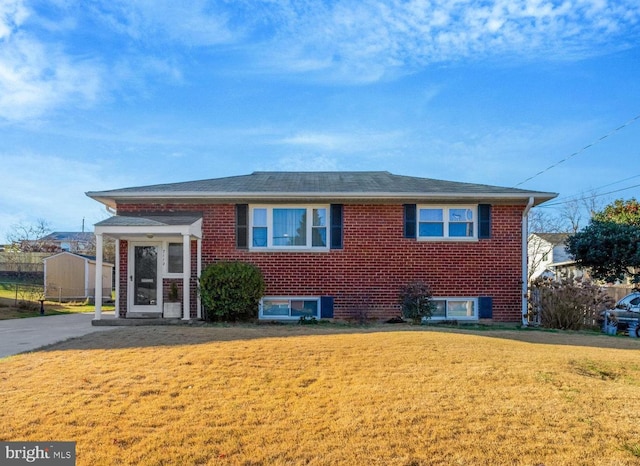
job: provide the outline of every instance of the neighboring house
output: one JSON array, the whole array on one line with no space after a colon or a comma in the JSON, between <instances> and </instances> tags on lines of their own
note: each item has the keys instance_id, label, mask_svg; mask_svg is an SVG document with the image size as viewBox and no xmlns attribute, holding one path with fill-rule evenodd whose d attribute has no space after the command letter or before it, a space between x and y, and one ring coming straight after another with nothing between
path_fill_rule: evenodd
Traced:
<instances>
[{"instance_id":1,"label":"neighboring house","mask_svg":"<svg viewBox=\"0 0 640 466\"><path fill-rule=\"evenodd\" d=\"M566 250L566 242L571 233L530 233L528 241L528 252L529 282L541 277L550 278L580 278L584 275L584 271L578 268L575 261L571 257Z\"/></svg>"},{"instance_id":2,"label":"neighboring house","mask_svg":"<svg viewBox=\"0 0 640 466\"><path fill-rule=\"evenodd\" d=\"M526 313L526 230L528 209L557 196L551 193L395 175L387 172L256 172L250 175L86 193L118 214L95 225L97 261L101 265L103 237L116 238L116 317L160 317L172 281L179 284L184 319L201 318L202 310L196 292L201 269L218 260L240 260L258 265L264 276L267 291L260 304L260 320L297 320L303 314L320 318L355 319L364 312L368 318L380 320L399 315L399 289L413 280L423 280L431 286L438 307L433 319L520 321ZM101 318L101 304L97 298L96 319Z\"/></svg>"},{"instance_id":3,"label":"neighboring house","mask_svg":"<svg viewBox=\"0 0 640 466\"><path fill-rule=\"evenodd\" d=\"M91 232L54 232L36 240L36 241L41 244L51 245L59 250L77 253L81 253L91 249L94 243L94 234Z\"/></svg>"},{"instance_id":4,"label":"neighboring house","mask_svg":"<svg viewBox=\"0 0 640 466\"><path fill-rule=\"evenodd\" d=\"M111 291L113 287L113 264L102 262L98 268L95 257L66 252L62 252L44 259L44 272L45 298L53 300L75 300L91 298L95 297L96 270L101 268L100 282L102 290L101 300L111 299Z\"/></svg>"}]
</instances>

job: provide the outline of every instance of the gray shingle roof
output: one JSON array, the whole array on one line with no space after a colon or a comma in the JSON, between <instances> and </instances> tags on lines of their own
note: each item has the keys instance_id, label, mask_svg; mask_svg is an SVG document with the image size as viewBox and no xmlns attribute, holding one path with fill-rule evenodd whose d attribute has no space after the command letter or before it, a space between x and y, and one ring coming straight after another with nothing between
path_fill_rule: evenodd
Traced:
<instances>
[{"instance_id":1,"label":"gray shingle roof","mask_svg":"<svg viewBox=\"0 0 640 466\"><path fill-rule=\"evenodd\" d=\"M134 187L97 192L87 192L88 196L108 205L115 205L116 200L140 201L147 199L263 199L268 200L302 198L364 198L368 199L445 197L451 198L462 197L470 198L474 196L485 197L525 199L533 195L538 203L551 199L557 194L480 184L466 183L398 175L392 174L386 171L370 171L366 172L257 172L247 175L165 184Z\"/></svg>"},{"instance_id":2,"label":"gray shingle roof","mask_svg":"<svg viewBox=\"0 0 640 466\"><path fill-rule=\"evenodd\" d=\"M89 242L93 240L94 233L90 232L53 232L43 237L39 240L50 241L84 241Z\"/></svg>"},{"instance_id":3,"label":"gray shingle roof","mask_svg":"<svg viewBox=\"0 0 640 466\"><path fill-rule=\"evenodd\" d=\"M106 219L96 224L96 226L163 226L186 225L191 225L202 217L199 215L145 215L143 216L114 216Z\"/></svg>"},{"instance_id":4,"label":"gray shingle roof","mask_svg":"<svg viewBox=\"0 0 640 466\"><path fill-rule=\"evenodd\" d=\"M572 234L570 233L531 233L550 243L555 245L559 245L565 242Z\"/></svg>"}]
</instances>

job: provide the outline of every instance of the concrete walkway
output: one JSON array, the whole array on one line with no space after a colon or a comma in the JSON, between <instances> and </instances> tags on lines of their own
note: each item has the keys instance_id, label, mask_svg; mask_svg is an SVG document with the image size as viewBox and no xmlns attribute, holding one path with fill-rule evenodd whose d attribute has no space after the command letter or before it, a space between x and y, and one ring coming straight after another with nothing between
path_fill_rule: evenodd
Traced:
<instances>
[{"instance_id":1,"label":"concrete walkway","mask_svg":"<svg viewBox=\"0 0 640 466\"><path fill-rule=\"evenodd\" d=\"M6 320L0 320L0 358L32 350L61 341L99 331L111 331L118 327L99 326L92 326L92 321L95 313L91 313L58 315Z\"/></svg>"}]
</instances>

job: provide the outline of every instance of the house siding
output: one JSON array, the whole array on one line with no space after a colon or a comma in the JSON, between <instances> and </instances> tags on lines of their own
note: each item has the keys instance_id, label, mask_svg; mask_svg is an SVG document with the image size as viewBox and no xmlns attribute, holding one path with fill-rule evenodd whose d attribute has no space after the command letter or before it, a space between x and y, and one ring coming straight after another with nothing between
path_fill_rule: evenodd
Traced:
<instances>
[{"instance_id":1,"label":"house siding","mask_svg":"<svg viewBox=\"0 0 640 466\"><path fill-rule=\"evenodd\" d=\"M334 249L323 252L298 252L282 251L254 252L236 247L235 204L120 204L118 214L145 212L197 211L203 213L202 268L217 260L240 260L253 263L261 269L266 283L266 295L305 296L334 296L334 319L356 319L365 313L368 319L387 319L400 313L398 298L400 287L414 280L423 280L431 286L434 296L453 297L491 297L493 304L493 320L499 322L513 322L521 320L521 224L524 205L493 205L491 215L491 238L468 242L442 241L419 241L404 236L404 205L343 204L343 249ZM121 241L120 254L121 279L120 314L126 313L126 241Z\"/></svg>"}]
</instances>

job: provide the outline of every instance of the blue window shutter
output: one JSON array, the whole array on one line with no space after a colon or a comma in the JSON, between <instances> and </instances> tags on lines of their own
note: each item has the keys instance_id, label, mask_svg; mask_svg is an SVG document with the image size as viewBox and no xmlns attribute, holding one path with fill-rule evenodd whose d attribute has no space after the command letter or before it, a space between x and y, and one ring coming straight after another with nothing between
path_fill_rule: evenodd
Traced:
<instances>
[{"instance_id":1,"label":"blue window shutter","mask_svg":"<svg viewBox=\"0 0 640 466\"><path fill-rule=\"evenodd\" d=\"M236 204L236 247L239 249L248 249L248 235L249 231L248 224L248 204Z\"/></svg>"},{"instance_id":2,"label":"blue window shutter","mask_svg":"<svg viewBox=\"0 0 640 466\"><path fill-rule=\"evenodd\" d=\"M334 298L331 296L322 296L320 299L320 318L333 318L334 314Z\"/></svg>"},{"instance_id":3,"label":"blue window shutter","mask_svg":"<svg viewBox=\"0 0 640 466\"><path fill-rule=\"evenodd\" d=\"M492 297L479 297L478 300L479 314L479 318L484 319L492 319Z\"/></svg>"},{"instance_id":4,"label":"blue window shutter","mask_svg":"<svg viewBox=\"0 0 640 466\"><path fill-rule=\"evenodd\" d=\"M416 204L404 204L404 238L416 238L417 224L417 209Z\"/></svg>"},{"instance_id":5,"label":"blue window shutter","mask_svg":"<svg viewBox=\"0 0 640 466\"><path fill-rule=\"evenodd\" d=\"M330 248L333 249L343 249L343 204L330 204L330 225L331 229Z\"/></svg>"},{"instance_id":6,"label":"blue window shutter","mask_svg":"<svg viewBox=\"0 0 640 466\"><path fill-rule=\"evenodd\" d=\"M478 238L483 239L491 238L491 204L478 204Z\"/></svg>"}]
</instances>

